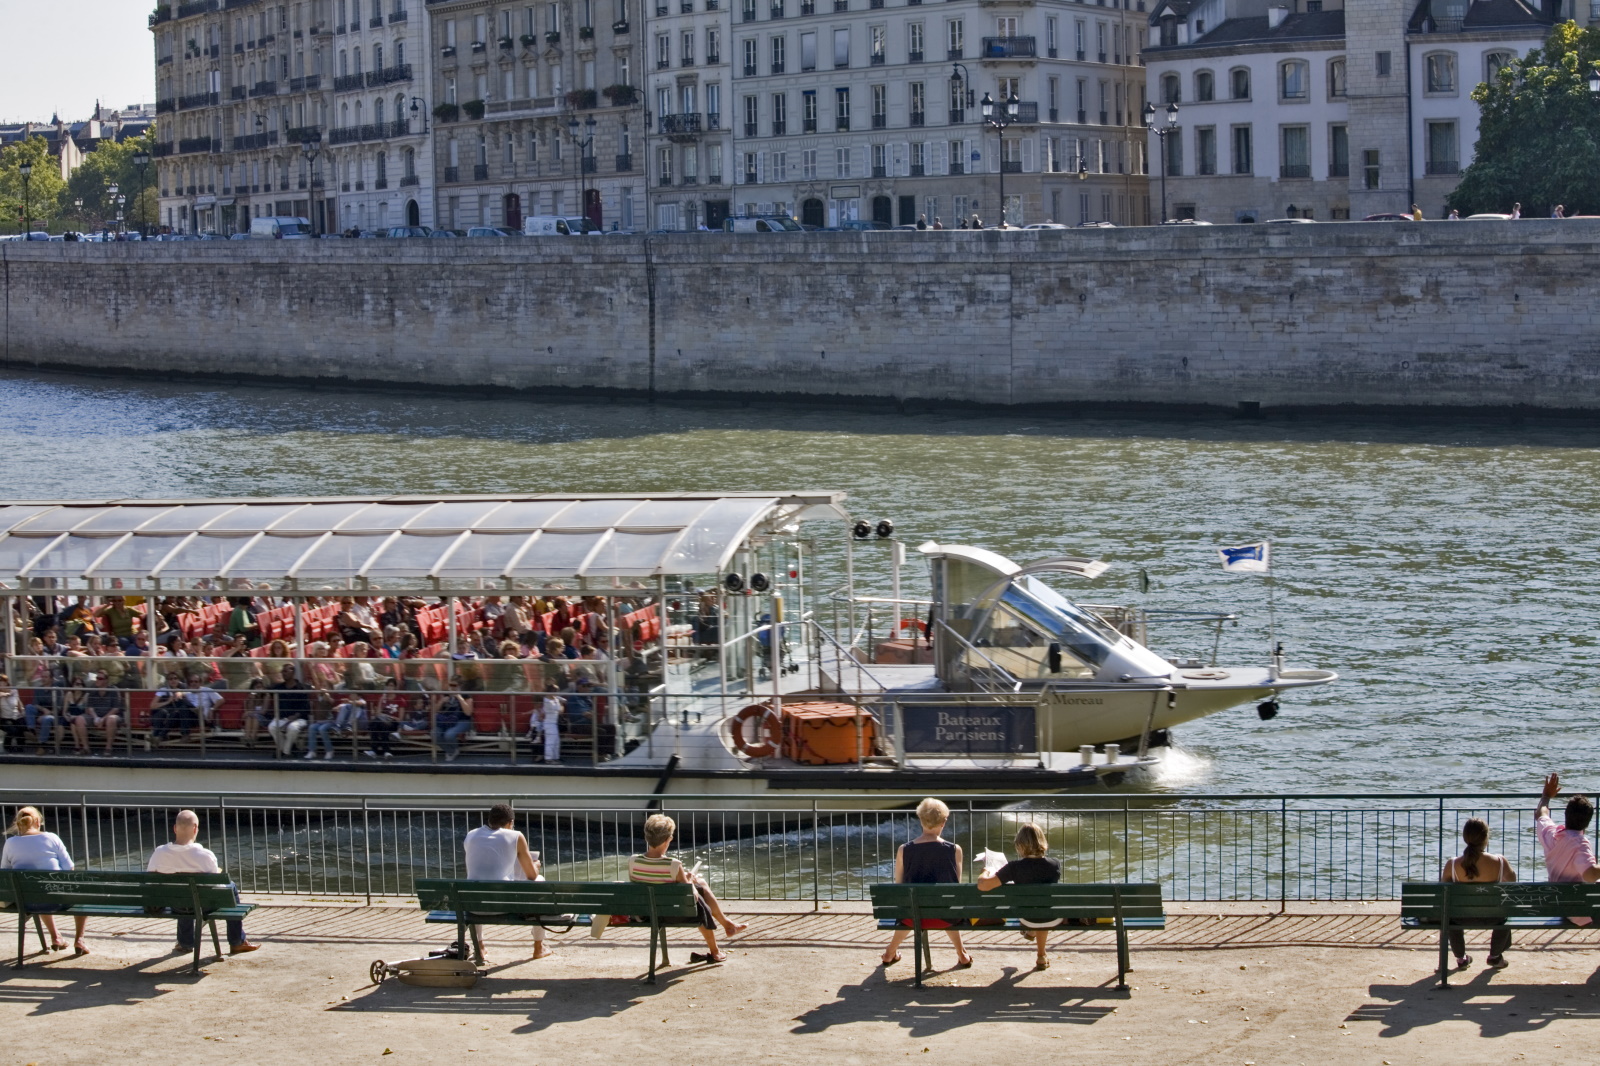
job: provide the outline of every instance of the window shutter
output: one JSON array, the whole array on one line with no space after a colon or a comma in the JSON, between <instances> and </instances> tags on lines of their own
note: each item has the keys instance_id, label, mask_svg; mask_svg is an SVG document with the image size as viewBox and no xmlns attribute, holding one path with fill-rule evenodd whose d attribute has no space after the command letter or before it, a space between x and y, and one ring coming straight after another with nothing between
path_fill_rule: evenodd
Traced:
<instances>
[{"instance_id":1,"label":"window shutter","mask_svg":"<svg viewBox=\"0 0 1600 1066\"><path fill-rule=\"evenodd\" d=\"M1022 141L1022 168L1025 173L1031 173L1036 171L1034 159L1035 140L1025 137Z\"/></svg>"},{"instance_id":2,"label":"window shutter","mask_svg":"<svg viewBox=\"0 0 1600 1066\"><path fill-rule=\"evenodd\" d=\"M928 174L944 174L946 170L943 158L945 147L944 143L936 141L930 143L926 149L928 154L926 170Z\"/></svg>"},{"instance_id":3,"label":"window shutter","mask_svg":"<svg viewBox=\"0 0 1600 1066\"><path fill-rule=\"evenodd\" d=\"M765 173L767 154L765 151L759 151L756 156L756 168L757 184L765 183L766 179Z\"/></svg>"},{"instance_id":4,"label":"window shutter","mask_svg":"<svg viewBox=\"0 0 1600 1066\"><path fill-rule=\"evenodd\" d=\"M909 142L901 142L895 145L896 158L895 163L895 170L898 176L907 177L910 173L910 155Z\"/></svg>"}]
</instances>

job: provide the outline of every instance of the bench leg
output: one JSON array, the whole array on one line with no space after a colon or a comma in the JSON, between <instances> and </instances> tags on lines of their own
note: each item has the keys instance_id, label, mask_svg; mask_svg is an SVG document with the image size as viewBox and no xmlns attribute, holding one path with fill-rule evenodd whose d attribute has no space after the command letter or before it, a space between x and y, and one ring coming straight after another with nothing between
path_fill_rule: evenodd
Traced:
<instances>
[{"instance_id":1,"label":"bench leg","mask_svg":"<svg viewBox=\"0 0 1600 1066\"><path fill-rule=\"evenodd\" d=\"M931 949L926 931L918 920L913 934L914 962L914 987L922 988L925 960L927 969L932 970Z\"/></svg>"},{"instance_id":2,"label":"bench leg","mask_svg":"<svg viewBox=\"0 0 1600 1066\"><path fill-rule=\"evenodd\" d=\"M18 907L17 954L16 967L20 969L24 966L26 935L28 916L24 908L19 903Z\"/></svg>"},{"instance_id":3,"label":"bench leg","mask_svg":"<svg viewBox=\"0 0 1600 1066\"><path fill-rule=\"evenodd\" d=\"M1440 927L1439 952L1439 979L1441 987L1449 987L1449 961L1448 938L1448 927L1447 923L1442 922Z\"/></svg>"},{"instance_id":4,"label":"bench leg","mask_svg":"<svg viewBox=\"0 0 1600 1066\"><path fill-rule=\"evenodd\" d=\"M1130 965L1127 933L1124 925L1120 921L1116 929L1118 972L1118 979L1117 990L1124 990L1128 988L1125 977Z\"/></svg>"},{"instance_id":5,"label":"bench leg","mask_svg":"<svg viewBox=\"0 0 1600 1066\"><path fill-rule=\"evenodd\" d=\"M194 942L191 971L198 974L201 968L201 946L203 939L198 923L201 919L197 918L194 933Z\"/></svg>"},{"instance_id":6,"label":"bench leg","mask_svg":"<svg viewBox=\"0 0 1600 1066\"><path fill-rule=\"evenodd\" d=\"M48 943L44 931L42 919L36 914L33 918L34 927L40 944L41 952L48 952Z\"/></svg>"},{"instance_id":7,"label":"bench leg","mask_svg":"<svg viewBox=\"0 0 1600 1066\"><path fill-rule=\"evenodd\" d=\"M215 952L218 959L222 959L223 955L218 934L216 920L213 918L208 922Z\"/></svg>"},{"instance_id":8,"label":"bench leg","mask_svg":"<svg viewBox=\"0 0 1600 1066\"><path fill-rule=\"evenodd\" d=\"M657 938L663 931L656 927L652 927L650 938L649 955L649 965L647 983L656 984ZM664 952L664 939L663 941L663 954Z\"/></svg>"}]
</instances>

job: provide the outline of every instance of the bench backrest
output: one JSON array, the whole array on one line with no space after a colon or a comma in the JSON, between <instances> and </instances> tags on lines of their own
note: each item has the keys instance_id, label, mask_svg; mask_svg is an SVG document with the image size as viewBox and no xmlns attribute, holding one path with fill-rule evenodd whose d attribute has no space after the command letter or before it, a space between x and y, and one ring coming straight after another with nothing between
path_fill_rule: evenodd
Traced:
<instances>
[{"instance_id":1,"label":"bench backrest","mask_svg":"<svg viewBox=\"0 0 1600 1066\"><path fill-rule=\"evenodd\" d=\"M417 879L415 888L421 908L490 913L557 914L608 914L668 918L693 918L697 913L693 889L687 884L652 885L624 882L479 881L475 880Z\"/></svg>"},{"instance_id":2,"label":"bench backrest","mask_svg":"<svg viewBox=\"0 0 1600 1066\"><path fill-rule=\"evenodd\" d=\"M1403 918L1439 922L1444 911L1447 897L1450 919L1462 921L1518 917L1600 917L1600 884L1574 883L1524 882L1476 884L1429 882L1404 882L1402 886L1401 914Z\"/></svg>"},{"instance_id":3,"label":"bench backrest","mask_svg":"<svg viewBox=\"0 0 1600 1066\"><path fill-rule=\"evenodd\" d=\"M1061 918L1098 919L1115 917L1119 903L1124 919L1165 917L1159 883L1127 883L1057 884L1003 885L988 892L980 892L974 884L877 884L869 886L876 918L903 919L913 918L955 920L974 918L1018 918L1038 922Z\"/></svg>"},{"instance_id":4,"label":"bench backrest","mask_svg":"<svg viewBox=\"0 0 1600 1066\"><path fill-rule=\"evenodd\" d=\"M113 905L148 908L168 908L193 912L197 898L202 912L232 906L235 902L230 876L226 874L161 874L142 871L50 871L0 870L0 903L68 906L78 904Z\"/></svg>"}]
</instances>

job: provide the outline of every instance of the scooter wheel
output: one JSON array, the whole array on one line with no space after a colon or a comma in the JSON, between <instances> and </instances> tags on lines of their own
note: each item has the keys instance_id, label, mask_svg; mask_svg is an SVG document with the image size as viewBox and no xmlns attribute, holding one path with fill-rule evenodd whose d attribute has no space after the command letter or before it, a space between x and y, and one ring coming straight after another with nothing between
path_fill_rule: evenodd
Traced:
<instances>
[{"instance_id":1,"label":"scooter wheel","mask_svg":"<svg viewBox=\"0 0 1600 1066\"><path fill-rule=\"evenodd\" d=\"M389 972L387 965L381 959L373 962L369 970L369 974L372 984L377 985L383 983Z\"/></svg>"}]
</instances>

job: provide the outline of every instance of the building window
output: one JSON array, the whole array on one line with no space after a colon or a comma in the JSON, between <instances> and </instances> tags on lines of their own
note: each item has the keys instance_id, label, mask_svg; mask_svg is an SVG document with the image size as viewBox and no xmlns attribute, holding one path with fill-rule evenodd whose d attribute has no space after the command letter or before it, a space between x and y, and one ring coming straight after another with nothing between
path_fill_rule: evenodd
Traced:
<instances>
[{"instance_id":1,"label":"building window","mask_svg":"<svg viewBox=\"0 0 1600 1066\"><path fill-rule=\"evenodd\" d=\"M745 77L754 77L757 73L757 41L750 37L742 42L743 73Z\"/></svg>"},{"instance_id":2,"label":"building window","mask_svg":"<svg viewBox=\"0 0 1600 1066\"><path fill-rule=\"evenodd\" d=\"M1281 128L1280 135L1281 156L1280 161L1280 179L1302 179L1311 177L1309 150L1309 129L1305 126L1286 126Z\"/></svg>"},{"instance_id":3,"label":"building window","mask_svg":"<svg viewBox=\"0 0 1600 1066\"><path fill-rule=\"evenodd\" d=\"M947 20L947 59L959 59L963 57L964 45L964 21L960 19Z\"/></svg>"},{"instance_id":4,"label":"building window","mask_svg":"<svg viewBox=\"0 0 1600 1066\"><path fill-rule=\"evenodd\" d=\"M802 108L803 132L817 132L818 118L817 93L813 90L804 90L802 94Z\"/></svg>"},{"instance_id":5,"label":"building window","mask_svg":"<svg viewBox=\"0 0 1600 1066\"><path fill-rule=\"evenodd\" d=\"M1285 101L1302 101L1309 98L1309 66L1305 61L1294 60L1279 64L1280 98Z\"/></svg>"},{"instance_id":6,"label":"building window","mask_svg":"<svg viewBox=\"0 0 1600 1066\"><path fill-rule=\"evenodd\" d=\"M1169 135L1164 140L1164 146L1166 154L1166 164L1165 175L1171 177L1179 177L1183 175L1183 141L1181 135Z\"/></svg>"},{"instance_id":7,"label":"building window","mask_svg":"<svg viewBox=\"0 0 1600 1066\"><path fill-rule=\"evenodd\" d=\"M1427 148L1426 173L1431 176L1455 175L1460 171L1457 126L1455 121L1427 122Z\"/></svg>"},{"instance_id":8,"label":"building window","mask_svg":"<svg viewBox=\"0 0 1600 1066\"><path fill-rule=\"evenodd\" d=\"M1347 94L1347 69L1346 60L1342 57L1331 60L1328 65L1328 74L1329 96L1333 98L1344 98Z\"/></svg>"},{"instance_id":9,"label":"building window","mask_svg":"<svg viewBox=\"0 0 1600 1066\"><path fill-rule=\"evenodd\" d=\"M835 178L849 178L851 174L851 165L850 161L851 149L847 147L840 147L835 149Z\"/></svg>"},{"instance_id":10,"label":"building window","mask_svg":"<svg viewBox=\"0 0 1600 1066\"><path fill-rule=\"evenodd\" d=\"M784 135L787 131L786 120L787 104L787 97L785 93L776 93L771 96L771 111L772 135L777 136Z\"/></svg>"},{"instance_id":11,"label":"building window","mask_svg":"<svg viewBox=\"0 0 1600 1066\"><path fill-rule=\"evenodd\" d=\"M836 69L848 67L850 62L850 32L848 28L834 29L834 47L833 64Z\"/></svg>"},{"instance_id":12,"label":"building window","mask_svg":"<svg viewBox=\"0 0 1600 1066\"><path fill-rule=\"evenodd\" d=\"M1500 71L1508 67L1514 62L1515 58L1513 54L1505 52L1490 52L1485 57L1485 81L1492 84L1496 83L1499 77Z\"/></svg>"},{"instance_id":13,"label":"building window","mask_svg":"<svg viewBox=\"0 0 1600 1066\"><path fill-rule=\"evenodd\" d=\"M841 131L848 131L850 127L850 88L837 88L835 92L836 102L836 130Z\"/></svg>"},{"instance_id":14,"label":"building window","mask_svg":"<svg viewBox=\"0 0 1600 1066\"><path fill-rule=\"evenodd\" d=\"M1331 125L1330 130L1330 149L1329 178L1348 178L1349 174L1348 128L1343 125Z\"/></svg>"},{"instance_id":15,"label":"building window","mask_svg":"<svg viewBox=\"0 0 1600 1066\"><path fill-rule=\"evenodd\" d=\"M1172 104L1181 103L1180 77L1176 74L1166 74L1161 77L1161 103L1166 104Z\"/></svg>"},{"instance_id":16,"label":"building window","mask_svg":"<svg viewBox=\"0 0 1600 1066\"><path fill-rule=\"evenodd\" d=\"M1375 53L1375 68L1376 76L1381 77L1387 77L1391 75L1392 69L1392 56L1390 51L1380 51Z\"/></svg>"},{"instance_id":17,"label":"building window","mask_svg":"<svg viewBox=\"0 0 1600 1066\"><path fill-rule=\"evenodd\" d=\"M802 151L802 178L809 181L817 179L817 151L813 149Z\"/></svg>"},{"instance_id":18,"label":"building window","mask_svg":"<svg viewBox=\"0 0 1600 1066\"><path fill-rule=\"evenodd\" d=\"M682 66L692 66L694 63L695 33L690 30L682 32L680 40L680 62Z\"/></svg>"},{"instance_id":19,"label":"building window","mask_svg":"<svg viewBox=\"0 0 1600 1066\"><path fill-rule=\"evenodd\" d=\"M1245 100L1250 98L1250 71L1246 68L1234 68L1230 73L1230 84L1231 98L1235 100Z\"/></svg>"},{"instance_id":20,"label":"building window","mask_svg":"<svg viewBox=\"0 0 1600 1066\"><path fill-rule=\"evenodd\" d=\"M1452 53L1442 52L1429 54L1425 57L1426 79L1426 91L1430 93L1451 94L1456 93L1456 56Z\"/></svg>"},{"instance_id":21,"label":"building window","mask_svg":"<svg viewBox=\"0 0 1600 1066\"><path fill-rule=\"evenodd\" d=\"M1196 129L1196 175L1216 175L1216 131L1214 127L1201 127Z\"/></svg>"},{"instance_id":22,"label":"building window","mask_svg":"<svg viewBox=\"0 0 1600 1066\"><path fill-rule=\"evenodd\" d=\"M705 58L707 64L715 65L720 62L720 32L718 28L713 27L706 30ZM627 84L627 80L624 76L621 80L623 84ZM621 58L625 61L625 56Z\"/></svg>"},{"instance_id":23,"label":"building window","mask_svg":"<svg viewBox=\"0 0 1600 1066\"><path fill-rule=\"evenodd\" d=\"M1232 127L1232 172L1236 175L1249 175L1253 173L1252 145L1251 127L1246 125Z\"/></svg>"},{"instance_id":24,"label":"building window","mask_svg":"<svg viewBox=\"0 0 1600 1066\"><path fill-rule=\"evenodd\" d=\"M800 34L800 47L801 51L800 62L802 72L815 71L817 61L817 36L815 32Z\"/></svg>"},{"instance_id":25,"label":"building window","mask_svg":"<svg viewBox=\"0 0 1600 1066\"><path fill-rule=\"evenodd\" d=\"M1376 190L1380 188L1380 154L1378 150L1364 150L1363 154L1364 160L1364 187L1369 190Z\"/></svg>"},{"instance_id":26,"label":"building window","mask_svg":"<svg viewBox=\"0 0 1600 1066\"><path fill-rule=\"evenodd\" d=\"M786 64L786 36L779 35L772 38L770 44L770 72L775 75L784 73Z\"/></svg>"},{"instance_id":27,"label":"building window","mask_svg":"<svg viewBox=\"0 0 1600 1066\"><path fill-rule=\"evenodd\" d=\"M1195 99L1199 102L1209 102L1213 100L1215 95L1213 74L1209 71L1200 71L1195 74Z\"/></svg>"},{"instance_id":28,"label":"building window","mask_svg":"<svg viewBox=\"0 0 1600 1066\"><path fill-rule=\"evenodd\" d=\"M658 69L664 69L670 67L670 34L657 34L656 39L656 65Z\"/></svg>"},{"instance_id":29,"label":"building window","mask_svg":"<svg viewBox=\"0 0 1600 1066\"><path fill-rule=\"evenodd\" d=\"M886 60L886 27L882 25L869 26L869 52L871 65L883 65Z\"/></svg>"},{"instance_id":30,"label":"building window","mask_svg":"<svg viewBox=\"0 0 1600 1066\"><path fill-rule=\"evenodd\" d=\"M753 138L757 135L758 115L758 100L756 96L751 95L743 97L744 117L744 136Z\"/></svg>"},{"instance_id":31,"label":"building window","mask_svg":"<svg viewBox=\"0 0 1600 1066\"><path fill-rule=\"evenodd\" d=\"M886 128L887 111L887 89L885 85L878 84L871 87L872 123L874 129L881 129Z\"/></svg>"},{"instance_id":32,"label":"building window","mask_svg":"<svg viewBox=\"0 0 1600 1066\"><path fill-rule=\"evenodd\" d=\"M921 62L924 54L924 25L920 22L915 22L908 25L908 62Z\"/></svg>"}]
</instances>

